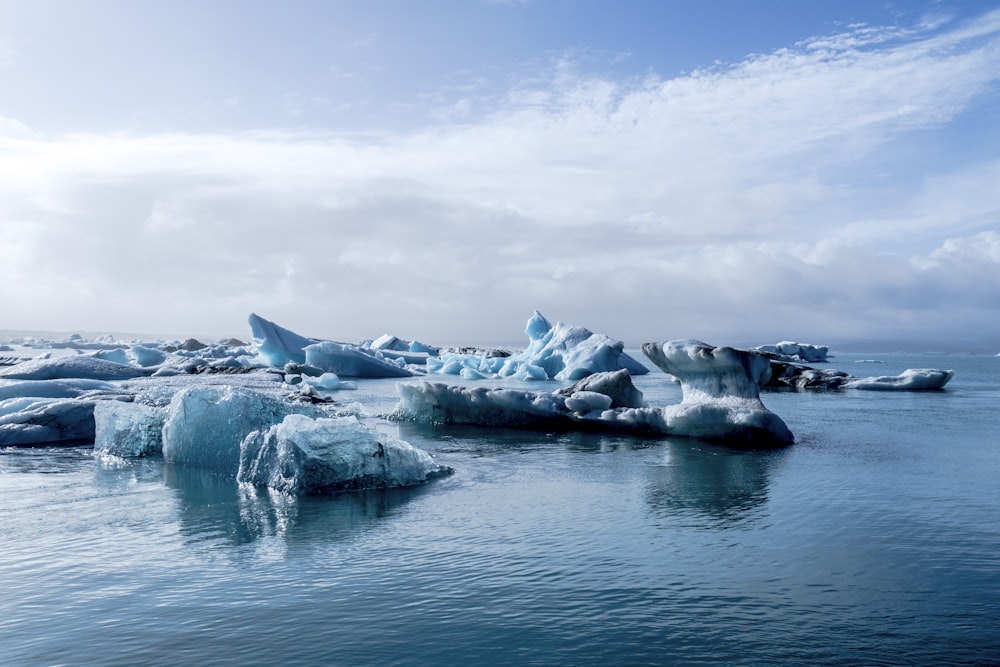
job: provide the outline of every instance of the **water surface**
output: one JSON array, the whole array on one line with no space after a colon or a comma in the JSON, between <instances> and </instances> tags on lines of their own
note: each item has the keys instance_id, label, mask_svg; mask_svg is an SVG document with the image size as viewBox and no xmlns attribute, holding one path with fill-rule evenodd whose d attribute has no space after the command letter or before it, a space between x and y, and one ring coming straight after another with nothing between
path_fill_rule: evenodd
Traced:
<instances>
[{"instance_id":1,"label":"water surface","mask_svg":"<svg viewBox=\"0 0 1000 667\"><path fill-rule=\"evenodd\" d=\"M879 355L884 364L854 364L869 355L839 355L832 365L858 375L894 374L908 367L954 368L958 374L945 391L925 393L771 393L763 399L796 433L796 445L772 451L740 451L696 440L416 426L372 420L455 469L454 475L411 489L294 499L152 459L101 461L86 448L0 449L0 661L7 665L374 664L730 664L899 665L1000 664L1000 418L1000 359L994 357ZM368 382L343 399L363 401L375 413L392 408L395 382ZM679 389L657 373L635 379L653 403L679 401Z\"/></svg>"}]
</instances>

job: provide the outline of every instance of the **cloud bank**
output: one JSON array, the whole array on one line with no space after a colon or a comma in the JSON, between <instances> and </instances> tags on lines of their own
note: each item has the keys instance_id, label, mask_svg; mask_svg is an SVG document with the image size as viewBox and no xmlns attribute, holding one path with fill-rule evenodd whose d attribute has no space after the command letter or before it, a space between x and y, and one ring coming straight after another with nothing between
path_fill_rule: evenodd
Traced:
<instances>
[{"instance_id":1,"label":"cloud bank","mask_svg":"<svg viewBox=\"0 0 1000 667\"><path fill-rule=\"evenodd\" d=\"M614 80L586 75L564 59L546 77L516 86L482 113L483 100L454 98L448 107L466 110L463 119L405 133L346 136L327 131L191 134L38 136L17 119L0 118L0 327L228 334L241 332L251 310L307 335L353 340L388 332L429 342L518 341L522 324L536 307L553 319L582 324L633 343L694 335L718 343L766 343L777 339L940 338L995 335L1000 294L1000 161L996 110L1000 64L1000 11L962 25L922 24L906 30L864 26L673 78ZM980 141L966 137L972 115Z\"/></svg>"}]
</instances>

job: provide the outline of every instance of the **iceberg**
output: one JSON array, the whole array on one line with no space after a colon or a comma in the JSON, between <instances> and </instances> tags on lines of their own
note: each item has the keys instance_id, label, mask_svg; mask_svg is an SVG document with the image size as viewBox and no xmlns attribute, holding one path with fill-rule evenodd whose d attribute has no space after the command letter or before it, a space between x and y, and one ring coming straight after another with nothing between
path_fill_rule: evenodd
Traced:
<instances>
[{"instance_id":1,"label":"iceberg","mask_svg":"<svg viewBox=\"0 0 1000 667\"><path fill-rule=\"evenodd\" d=\"M317 342L316 340L307 338L280 326L251 312L249 319L252 335L260 357L264 363L272 367L279 368L290 362L305 363L305 357L304 348Z\"/></svg>"},{"instance_id":2,"label":"iceberg","mask_svg":"<svg viewBox=\"0 0 1000 667\"><path fill-rule=\"evenodd\" d=\"M922 391L942 389L954 376L954 371L937 369L908 369L897 376L882 376L853 379L842 385L846 388L877 391Z\"/></svg>"},{"instance_id":3,"label":"iceberg","mask_svg":"<svg viewBox=\"0 0 1000 667\"><path fill-rule=\"evenodd\" d=\"M309 345L304 348L305 364L342 377L359 378L376 378L410 377L415 374L406 368L402 361L395 363L385 358L377 351L370 352L352 345L327 341Z\"/></svg>"},{"instance_id":4,"label":"iceberg","mask_svg":"<svg viewBox=\"0 0 1000 667\"><path fill-rule=\"evenodd\" d=\"M36 380L65 379L75 378L110 381L132 379L149 375L151 371L87 355L66 356L44 359L34 359L0 369L0 378L5 379Z\"/></svg>"},{"instance_id":5,"label":"iceberg","mask_svg":"<svg viewBox=\"0 0 1000 667\"><path fill-rule=\"evenodd\" d=\"M668 343L643 345L643 350L657 366L680 380L683 393L681 404L664 408L648 407L626 369L595 374L553 393L504 388L462 387L433 382L398 385L400 399L390 418L398 420L431 423L605 431L695 437L734 444L781 445L793 443L794 438L784 421L764 406L759 397L758 382L769 373L769 361L761 355L747 351L713 347L697 341L673 341Z\"/></svg>"},{"instance_id":6,"label":"iceberg","mask_svg":"<svg viewBox=\"0 0 1000 667\"><path fill-rule=\"evenodd\" d=\"M239 470L240 458L240 444L251 431L266 429L280 422L290 414L319 415L311 406L298 403L294 404L276 397L246 388L228 385L206 387L188 387L176 393L168 406L167 417L162 430L162 450L165 461L195 466L221 475L235 476Z\"/></svg>"},{"instance_id":7,"label":"iceberg","mask_svg":"<svg viewBox=\"0 0 1000 667\"><path fill-rule=\"evenodd\" d=\"M474 354L444 353L438 358L427 359L428 372L462 376L469 380L493 377L508 377L520 380L547 380L574 381L595 373L624 369L635 375L649 373L648 368L624 352L624 344L603 334L596 334L583 327L566 325L560 322L554 325L536 310L526 325L525 332L529 339L529 345L522 353L509 356L485 356Z\"/></svg>"},{"instance_id":8,"label":"iceberg","mask_svg":"<svg viewBox=\"0 0 1000 667\"><path fill-rule=\"evenodd\" d=\"M94 448L96 454L121 457L138 457L162 454L162 432L166 417L165 410L137 403L109 400L97 402L94 406L93 414L95 426L94 437Z\"/></svg>"},{"instance_id":9,"label":"iceberg","mask_svg":"<svg viewBox=\"0 0 1000 667\"><path fill-rule=\"evenodd\" d=\"M759 396L759 386L769 380L771 369L769 358L757 352L726 347L715 347L696 340L676 340L663 343L648 343L643 345L642 350L656 366L681 381L682 403L663 409L668 429L672 434L733 442L789 444L795 439L783 420L764 406Z\"/></svg>"},{"instance_id":10,"label":"iceberg","mask_svg":"<svg viewBox=\"0 0 1000 667\"><path fill-rule=\"evenodd\" d=\"M416 485L427 481L429 477L449 471L435 463L429 454L403 441L388 437L364 425L354 416L312 419L302 415L288 415L282 422L267 429L254 431L247 435L240 445L239 482L266 486L285 493L298 495L324 493L341 490L352 490Z\"/></svg>"}]
</instances>

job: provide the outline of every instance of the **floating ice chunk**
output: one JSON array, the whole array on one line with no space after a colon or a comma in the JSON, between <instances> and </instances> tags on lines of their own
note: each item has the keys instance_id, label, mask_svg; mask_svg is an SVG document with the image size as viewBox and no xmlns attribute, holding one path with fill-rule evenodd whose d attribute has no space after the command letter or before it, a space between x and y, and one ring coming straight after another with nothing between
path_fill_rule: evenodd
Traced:
<instances>
[{"instance_id":1,"label":"floating ice chunk","mask_svg":"<svg viewBox=\"0 0 1000 667\"><path fill-rule=\"evenodd\" d=\"M279 424L250 433L240 445L239 482L263 485L290 494L310 494L349 489L386 488L419 484L427 481L429 476L446 470L434 462L428 453L400 440L393 439L363 425L353 416L313 419L300 415L289 415Z\"/></svg>"},{"instance_id":2,"label":"floating ice chunk","mask_svg":"<svg viewBox=\"0 0 1000 667\"><path fill-rule=\"evenodd\" d=\"M764 345L751 349L772 355L787 361L798 361L815 363L828 361L829 346L824 346L800 343L789 341L783 341L773 345Z\"/></svg>"},{"instance_id":3,"label":"floating ice chunk","mask_svg":"<svg viewBox=\"0 0 1000 667\"><path fill-rule=\"evenodd\" d=\"M294 404L273 396L236 386L214 386L210 387L189 387L178 392L170 402L167 419L163 427L163 453L165 461L195 466L223 475L236 476L240 461L240 443L251 431L267 429L291 414L315 414L314 409L302 404Z\"/></svg>"},{"instance_id":4,"label":"floating ice chunk","mask_svg":"<svg viewBox=\"0 0 1000 667\"><path fill-rule=\"evenodd\" d=\"M67 356L45 359L34 359L4 368L0 368L0 378L9 379L38 380L73 378L101 380L124 380L149 375L150 371L90 356L81 355L79 356Z\"/></svg>"},{"instance_id":5,"label":"floating ice chunk","mask_svg":"<svg viewBox=\"0 0 1000 667\"><path fill-rule=\"evenodd\" d=\"M157 366L163 363L167 358L167 354L161 350L143 345L133 345L130 350L138 366L145 367Z\"/></svg>"},{"instance_id":6,"label":"floating ice chunk","mask_svg":"<svg viewBox=\"0 0 1000 667\"><path fill-rule=\"evenodd\" d=\"M282 327L251 312L249 322L258 353L263 362L272 367L279 368L290 362L305 363L305 357L304 348L317 342Z\"/></svg>"},{"instance_id":7,"label":"floating ice chunk","mask_svg":"<svg viewBox=\"0 0 1000 667\"><path fill-rule=\"evenodd\" d=\"M138 457L161 454L163 441L162 432L166 417L166 410L141 404L108 400L97 402L94 407L94 420L95 424L94 443L95 453L112 456L125 457Z\"/></svg>"},{"instance_id":8,"label":"floating ice chunk","mask_svg":"<svg viewBox=\"0 0 1000 667\"><path fill-rule=\"evenodd\" d=\"M764 406L759 397L759 385L767 382L771 373L769 360L760 353L726 347L715 347L696 340L676 340L663 343L648 343L643 345L643 351L656 366L680 380L682 390L682 403L664 408L664 415L669 432L673 434L734 442L767 443L791 443L795 439L783 420Z\"/></svg>"},{"instance_id":9,"label":"floating ice chunk","mask_svg":"<svg viewBox=\"0 0 1000 667\"><path fill-rule=\"evenodd\" d=\"M319 368L326 372L334 373L341 377L368 378L409 377L413 375L401 362L397 364L385 358L377 351L367 351L352 345L327 341L309 345L304 348L306 364Z\"/></svg>"},{"instance_id":10,"label":"floating ice chunk","mask_svg":"<svg viewBox=\"0 0 1000 667\"><path fill-rule=\"evenodd\" d=\"M94 401L58 398L19 397L0 401L0 446L26 446L68 443L91 440L94 436Z\"/></svg>"},{"instance_id":11,"label":"floating ice chunk","mask_svg":"<svg viewBox=\"0 0 1000 667\"><path fill-rule=\"evenodd\" d=\"M896 376L883 376L854 379L844 384L845 388L880 391L914 391L937 390L942 389L954 376L954 371L937 369L908 369Z\"/></svg>"}]
</instances>

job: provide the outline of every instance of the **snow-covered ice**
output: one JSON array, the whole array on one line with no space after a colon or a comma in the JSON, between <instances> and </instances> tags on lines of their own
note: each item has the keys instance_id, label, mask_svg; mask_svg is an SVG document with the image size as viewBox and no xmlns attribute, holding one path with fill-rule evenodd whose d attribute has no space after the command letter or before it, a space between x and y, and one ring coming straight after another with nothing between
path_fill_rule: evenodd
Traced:
<instances>
[{"instance_id":1,"label":"snow-covered ice","mask_svg":"<svg viewBox=\"0 0 1000 667\"><path fill-rule=\"evenodd\" d=\"M429 476L447 471L435 463L428 453L400 440L386 436L364 425L354 416L312 419L302 415L288 415L282 422L264 430L252 431L241 443L238 482L266 486L290 494L312 494L332 491L407 486L424 483Z\"/></svg>"}]
</instances>

